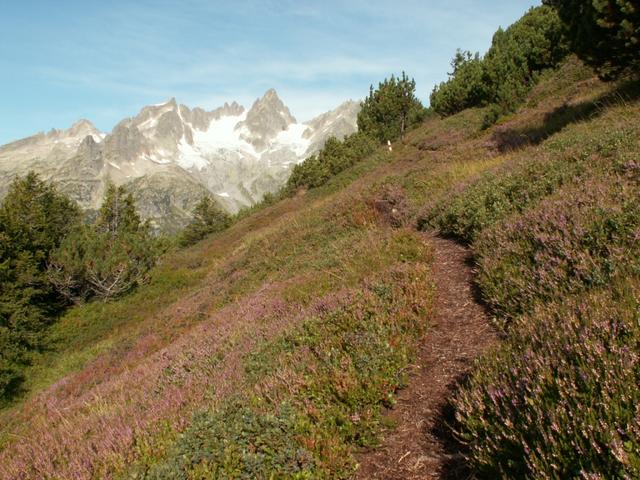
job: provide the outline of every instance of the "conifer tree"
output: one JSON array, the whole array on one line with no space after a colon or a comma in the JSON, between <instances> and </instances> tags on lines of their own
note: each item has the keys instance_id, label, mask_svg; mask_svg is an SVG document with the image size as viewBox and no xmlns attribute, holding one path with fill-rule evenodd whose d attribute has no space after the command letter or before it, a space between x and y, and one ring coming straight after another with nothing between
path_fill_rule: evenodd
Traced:
<instances>
[{"instance_id":1,"label":"conifer tree","mask_svg":"<svg viewBox=\"0 0 640 480\"><path fill-rule=\"evenodd\" d=\"M152 236L145 224L141 223L132 195L123 187L109 184L95 224L79 226L65 238L60 247L53 252L48 271L49 280L65 297L74 302L83 302L93 297L107 299L124 294L146 281L148 272L154 265L159 254L158 244Z\"/></svg>"},{"instance_id":2,"label":"conifer tree","mask_svg":"<svg viewBox=\"0 0 640 480\"><path fill-rule=\"evenodd\" d=\"M180 241L181 244L186 246L197 242L212 233L224 230L230 225L231 219L228 214L221 210L209 196L203 196L195 208L193 214L193 219L183 232Z\"/></svg>"},{"instance_id":3,"label":"conifer tree","mask_svg":"<svg viewBox=\"0 0 640 480\"><path fill-rule=\"evenodd\" d=\"M612 80L627 72L640 72L640 5L637 0L545 0L544 3L553 6L557 11L563 23L565 34L569 41L572 50L587 64L593 67L604 80Z\"/></svg>"},{"instance_id":4,"label":"conifer tree","mask_svg":"<svg viewBox=\"0 0 640 480\"><path fill-rule=\"evenodd\" d=\"M556 11L547 5L531 9L521 18L505 30L499 28L493 36L492 45L484 57L458 50L452 62L453 71L449 75L449 79L434 88L430 98L432 110L442 115L450 115L471 107L491 106L492 115L498 115L512 111L517 107L536 82L541 72L547 69L556 67L569 52L562 36L562 26Z\"/></svg>"},{"instance_id":5,"label":"conifer tree","mask_svg":"<svg viewBox=\"0 0 640 480\"><path fill-rule=\"evenodd\" d=\"M103 201L96 224L97 230L103 232L114 234L122 232L137 232L141 225L140 218L136 211L135 204L132 194L126 190L123 186L116 187L113 183L108 183Z\"/></svg>"},{"instance_id":6,"label":"conifer tree","mask_svg":"<svg viewBox=\"0 0 640 480\"><path fill-rule=\"evenodd\" d=\"M362 104L362 108L358 115L358 130L382 142L403 137L406 131L423 120L426 112L422 104L415 96L415 81L402 72L402 76L398 78L393 75L379 84L378 89L374 90L372 85L368 96Z\"/></svg>"},{"instance_id":7,"label":"conifer tree","mask_svg":"<svg viewBox=\"0 0 640 480\"><path fill-rule=\"evenodd\" d=\"M17 390L23 378L23 370L31 351L40 347L44 330L52 321L63 305L62 300L46 279L46 266L52 252L79 220L80 212L76 204L49 184L45 183L34 173L30 173L25 177L16 179L11 185L8 193L0 207L0 400L7 398Z\"/></svg>"},{"instance_id":8,"label":"conifer tree","mask_svg":"<svg viewBox=\"0 0 640 480\"><path fill-rule=\"evenodd\" d=\"M434 87L430 97L431 108L436 112L442 115L450 115L470 107L479 105L486 101L488 94L488 90L483 78L484 71L482 60L478 53L474 54L458 49L451 63L452 71L448 74L451 80Z\"/></svg>"}]
</instances>

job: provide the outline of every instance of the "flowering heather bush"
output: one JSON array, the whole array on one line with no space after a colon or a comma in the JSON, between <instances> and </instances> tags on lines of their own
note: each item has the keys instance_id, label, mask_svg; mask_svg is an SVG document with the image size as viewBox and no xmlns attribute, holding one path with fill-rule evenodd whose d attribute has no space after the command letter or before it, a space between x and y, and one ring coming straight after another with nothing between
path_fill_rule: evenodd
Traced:
<instances>
[{"instance_id":1,"label":"flowering heather bush","mask_svg":"<svg viewBox=\"0 0 640 480\"><path fill-rule=\"evenodd\" d=\"M169 438L186 427L194 411L205 403L236 393L243 373L241 362L242 355L254 348L259 338L275 337L298 320L301 314L297 306L285 306L266 286L261 292L218 311L165 348L147 355L136 350L146 348L148 341L141 337L134 351L128 352L133 361L123 370L105 374L104 370L112 367L99 358L73 376L67 377L43 392L29 403L24 412L25 420L0 452L0 479L61 478L85 479L94 478L110 478L127 463L143 455L153 456L159 453L154 437L161 428ZM95 385L90 380L103 376L105 380Z\"/></svg>"},{"instance_id":2,"label":"flowering heather bush","mask_svg":"<svg viewBox=\"0 0 640 480\"><path fill-rule=\"evenodd\" d=\"M377 214L383 222L394 228L399 228L406 224L409 216L409 207L405 192L400 186L389 183L381 186L376 189L366 201L366 202Z\"/></svg>"},{"instance_id":3,"label":"flowering heather bush","mask_svg":"<svg viewBox=\"0 0 640 480\"><path fill-rule=\"evenodd\" d=\"M37 478L110 478L135 463L143 474L164 456L179 434L190 426L193 412L206 409L246 390L243 357L263 342L268 342L305 320L353 303L352 289L360 289L373 272L384 272L393 264L428 263L430 253L420 234L404 229L374 229L376 225L355 223L340 209L326 206L313 213L294 217L249 239L243 237L241 245L212 271L211 279L177 303L154 313L154 320L128 337L118 337L117 346L101 353L77 372L64 378L26 403L7 431L0 453L0 478L14 479ZM255 408L246 404L259 426L288 423L274 407ZM100 320L107 314L113 315L113 305L95 304L101 308L85 319L90 310L86 308L80 310L73 325ZM422 301L430 301L423 284L415 284ZM329 215L344 219L343 224L320 221ZM299 301L289 301L284 293L295 290ZM182 322L193 323L198 322L175 333ZM410 308L406 297L398 295L398 301ZM135 310L125 310L117 315L140 314ZM392 323L396 320L381 313L379 317ZM292 247L305 244L304 251ZM346 454L335 455L346 460Z\"/></svg>"},{"instance_id":4,"label":"flowering heather bush","mask_svg":"<svg viewBox=\"0 0 640 480\"><path fill-rule=\"evenodd\" d=\"M506 172L502 171L488 173L481 179L456 195L453 199L449 197L440 202L434 209L428 212L420 221L421 229L429 226L438 228L441 232L472 242L481 231L488 226L515 212L521 212L537 201L552 193L560 186L568 182L574 181L585 172L585 164L569 157L560 161L547 160L523 163Z\"/></svg>"},{"instance_id":5,"label":"flowering heather bush","mask_svg":"<svg viewBox=\"0 0 640 480\"><path fill-rule=\"evenodd\" d=\"M456 237L470 243L476 239L482 230L515 213L522 213L565 185L577 184L595 174L610 173L624 174L635 164L640 146L640 126L635 122L629 122L629 109L619 108L592 122L573 126L547 140L542 146L517 153L502 166L486 173L469 185L463 185L451 195L443 196L434 206L429 206L417 223L421 229L436 228L442 233ZM596 109L596 103L589 105Z\"/></svg>"},{"instance_id":6,"label":"flowering heather bush","mask_svg":"<svg viewBox=\"0 0 640 480\"><path fill-rule=\"evenodd\" d=\"M613 276L620 273L640 273L640 185L632 180L626 181L619 177L605 177L593 179L578 187L565 188L525 214L516 216L485 230L474 245L479 267L478 283L488 304L507 319L529 310L536 302L560 299L565 295L608 284Z\"/></svg>"},{"instance_id":7,"label":"flowering heather bush","mask_svg":"<svg viewBox=\"0 0 640 480\"><path fill-rule=\"evenodd\" d=\"M508 340L478 363L470 381L455 398L461 438L469 445L471 463L488 478L546 478L623 479L640 478L640 280L620 281L612 288L538 308L531 314L515 321Z\"/></svg>"},{"instance_id":8,"label":"flowering heather bush","mask_svg":"<svg viewBox=\"0 0 640 480\"><path fill-rule=\"evenodd\" d=\"M216 410L196 416L192 424L177 441L167 459L139 475L150 478L349 478L355 469L351 453L352 446L371 445L379 428L381 405L392 403L394 391L403 384L403 372L426 325L424 321L431 307L432 291L429 285L429 272L425 265L419 263L393 267L347 296L330 295L315 306L315 314L306 318L302 324L246 355L244 363L251 387L245 395L228 399Z\"/></svg>"}]
</instances>

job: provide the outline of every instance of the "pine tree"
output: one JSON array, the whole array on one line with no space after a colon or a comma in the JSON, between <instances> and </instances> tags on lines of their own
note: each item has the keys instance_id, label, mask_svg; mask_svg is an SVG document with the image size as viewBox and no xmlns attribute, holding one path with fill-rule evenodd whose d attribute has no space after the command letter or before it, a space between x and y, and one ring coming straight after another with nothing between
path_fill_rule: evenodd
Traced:
<instances>
[{"instance_id":1,"label":"pine tree","mask_svg":"<svg viewBox=\"0 0 640 480\"><path fill-rule=\"evenodd\" d=\"M402 76L398 79L393 75L379 84L378 89L374 90L372 85L368 96L362 104L362 108L358 115L358 127L359 131L371 136L381 142L392 140L403 137L406 131L423 120L426 112L422 104L415 96L415 81L402 72Z\"/></svg>"},{"instance_id":2,"label":"pine tree","mask_svg":"<svg viewBox=\"0 0 640 480\"><path fill-rule=\"evenodd\" d=\"M148 272L154 265L160 252L158 245L145 224L141 223L132 195L123 187L119 187L109 184L95 225L79 225L64 239L59 248L54 251L49 262L48 275L49 280L59 292L73 302L82 302L92 298L107 299L127 293L138 285L146 281Z\"/></svg>"},{"instance_id":3,"label":"pine tree","mask_svg":"<svg viewBox=\"0 0 640 480\"><path fill-rule=\"evenodd\" d=\"M570 43L571 49L587 64L593 67L603 80L612 80L628 72L640 72L640 5L637 0L544 0L545 4L553 6L557 11L564 25L564 32Z\"/></svg>"},{"instance_id":4,"label":"pine tree","mask_svg":"<svg viewBox=\"0 0 640 480\"><path fill-rule=\"evenodd\" d=\"M228 214L221 210L209 196L203 196L193 211L193 219L183 232L181 237L180 242L184 246L193 244L212 233L224 230L230 225L231 219Z\"/></svg>"},{"instance_id":5,"label":"pine tree","mask_svg":"<svg viewBox=\"0 0 640 480\"><path fill-rule=\"evenodd\" d=\"M76 204L66 196L58 192L53 185L48 184L41 180L37 174L30 172L23 178L18 178L12 183L0 209L0 230L8 237L14 252L30 252L35 256L40 266L43 266L50 251L57 246L68 231L80 218L80 211Z\"/></svg>"},{"instance_id":6,"label":"pine tree","mask_svg":"<svg viewBox=\"0 0 640 480\"><path fill-rule=\"evenodd\" d=\"M52 322L64 303L47 279L45 270L52 252L79 220L80 212L76 204L49 184L45 183L34 173L29 173L26 177L16 179L11 185L8 193L0 207L0 400L5 399L17 391L23 378L23 370L31 351L40 347L45 328Z\"/></svg>"},{"instance_id":7,"label":"pine tree","mask_svg":"<svg viewBox=\"0 0 640 480\"><path fill-rule=\"evenodd\" d=\"M522 18L505 30L501 28L494 34L491 47L483 58L478 55L458 50L452 61L453 70L449 75L449 79L434 88L430 98L432 110L442 115L450 115L471 107L492 106L491 110L497 115L513 111L521 102L536 82L540 73L546 69L556 67L569 52L562 38L562 26L556 11L546 5L530 9Z\"/></svg>"},{"instance_id":8,"label":"pine tree","mask_svg":"<svg viewBox=\"0 0 640 480\"><path fill-rule=\"evenodd\" d=\"M478 53L474 55L470 52L458 49L451 63L452 70L449 74L450 80L434 87L430 97L431 108L440 115L450 115L470 107L479 105L485 102L488 96L487 88L483 80L483 63Z\"/></svg>"},{"instance_id":9,"label":"pine tree","mask_svg":"<svg viewBox=\"0 0 640 480\"><path fill-rule=\"evenodd\" d=\"M117 187L110 182L107 186L103 202L96 223L97 231L115 234L123 232L137 232L141 226L141 221L135 207L135 203L132 194L122 186Z\"/></svg>"}]
</instances>

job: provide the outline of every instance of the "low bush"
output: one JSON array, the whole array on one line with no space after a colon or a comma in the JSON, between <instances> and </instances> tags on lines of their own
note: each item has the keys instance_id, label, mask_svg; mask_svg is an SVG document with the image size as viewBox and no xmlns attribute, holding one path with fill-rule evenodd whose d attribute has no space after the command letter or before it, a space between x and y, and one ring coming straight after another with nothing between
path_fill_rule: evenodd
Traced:
<instances>
[{"instance_id":1,"label":"low bush","mask_svg":"<svg viewBox=\"0 0 640 480\"><path fill-rule=\"evenodd\" d=\"M368 206L373 209L381 220L393 228L399 228L405 225L409 218L409 211L410 209L407 197L402 187L391 183L387 183L376 188L365 201Z\"/></svg>"},{"instance_id":2,"label":"low bush","mask_svg":"<svg viewBox=\"0 0 640 480\"><path fill-rule=\"evenodd\" d=\"M274 471L281 478L311 479L315 464L311 453L296 440L297 420L294 410L290 406L282 405L273 413L264 413L237 400L228 401L220 410L213 413L203 413L196 416L189 428L183 435L175 450L173 460L152 469L146 478L162 480L170 478L261 479L273 478Z\"/></svg>"},{"instance_id":3,"label":"low bush","mask_svg":"<svg viewBox=\"0 0 640 480\"><path fill-rule=\"evenodd\" d=\"M560 160L543 160L535 162L530 161L487 173L477 181L451 197L445 198L424 214L419 221L419 228L424 229L430 227L438 228L444 234L453 236L472 243L482 230L514 213L522 212L543 198L551 194L564 184L577 181L587 170L587 166L580 159L568 156Z\"/></svg>"},{"instance_id":4,"label":"low bush","mask_svg":"<svg viewBox=\"0 0 640 480\"><path fill-rule=\"evenodd\" d=\"M381 406L393 404L395 391L404 383L404 370L415 351L417 341L427 326L424 320L431 308L432 290L426 265L420 262L399 264L365 283L361 289L327 296L313 308L316 313L303 319L299 326L261 345L243 358L249 388L242 396L225 400L215 410L196 416L193 423L178 439L166 458L147 471L138 470L138 475L145 478L350 478L354 470L353 447L374 445L381 426ZM428 261L430 253L421 242L418 260ZM419 239L414 235L414 250Z\"/></svg>"},{"instance_id":5,"label":"low bush","mask_svg":"<svg viewBox=\"0 0 640 480\"><path fill-rule=\"evenodd\" d=\"M478 363L469 382L454 398L461 437L468 445L471 464L488 478L529 478L550 479L567 478L612 479L640 478L640 314L640 283L637 279L617 282L614 288L549 304L515 322L508 340Z\"/></svg>"},{"instance_id":6,"label":"low bush","mask_svg":"<svg viewBox=\"0 0 640 480\"><path fill-rule=\"evenodd\" d=\"M488 304L507 320L530 309L535 303L558 300L565 295L607 285L615 275L623 273L635 274L640 272L640 187L637 182L612 176L591 179L581 185L564 188L523 215L516 215L485 230L473 246L478 259L478 283Z\"/></svg>"},{"instance_id":7,"label":"low bush","mask_svg":"<svg viewBox=\"0 0 640 480\"><path fill-rule=\"evenodd\" d=\"M376 141L363 133L359 132L346 137L343 141L332 137L327 140L322 150L317 154L312 156L294 167L285 188L288 192L292 193L297 189L302 187L311 188L318 187L324 184L332 177L352 166L373 152L378 146Z\"/></svg>"},{"instance_id":8,"label":"low bush","mask_svg":"<svg viewBox=\"0 0 640 480\"><path fill-rule=\"evenodd\" d=\"M461 185L449 195L427 207L418 220L418 225L420 229L436 228L444 234L472 243L483 230L513 214L525 212L562 187L578 184L595 175L610 175L613 180L618 176L633 178L635 152L638 148L638 126L629 122L620 128L600 129L596 130L588 125L581 125L558 134L547 140L537 149L529 151L527 156L521 155L514 156L498 168L489 171L470 183Z\"/></svg>"}]
</instances>

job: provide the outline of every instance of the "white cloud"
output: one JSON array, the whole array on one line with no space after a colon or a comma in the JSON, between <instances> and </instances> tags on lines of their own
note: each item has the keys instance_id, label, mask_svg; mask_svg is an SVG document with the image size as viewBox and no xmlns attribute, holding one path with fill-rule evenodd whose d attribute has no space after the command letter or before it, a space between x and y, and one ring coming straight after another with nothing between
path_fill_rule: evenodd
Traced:
<instances>
[{"instance_id":1,"label":"white cloud","mask_svg":"<svg viewBox=\"0 0 640 480\"><path fill-rule=\"evenodd\" d=\"M187 105L213 108L227 101L236 100L247 107L268 88L274 87L298 119L305 120L336 106L348 98L360 99L368 93L368 86L404 69L416 79L419 97L425 101L433 85L445 78L449 60L457 47L483 50L507 9L515 16L531 4L531 0L514 0L501 8L468 0L453 0L447 3L424 0L389 2L385 0L361 0L316 2L308 0L237 0L233 2L209 0L139 0L135 2L121 2L116 9L107 3L96 5L98 18L87 19L77 12L68 32L56 36L56 41L43 44L44 61L34 62L28 69L55 92L64 86L64 92L83 91L85 97L97 97L122 107L118 118L134 114L137 107L175 97ZM85 116L104 107L97 102L86 109Z\"/></svg>"}]
</instances>

